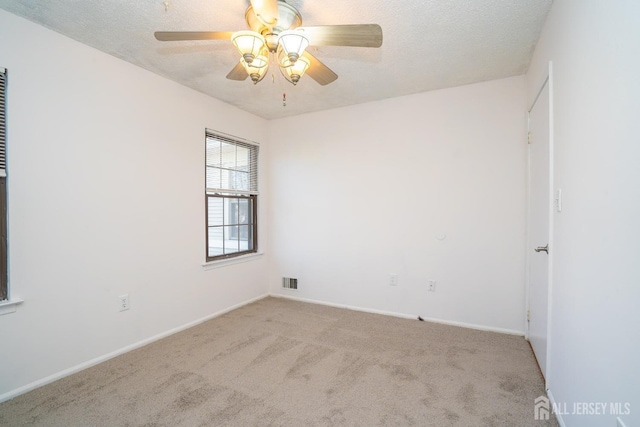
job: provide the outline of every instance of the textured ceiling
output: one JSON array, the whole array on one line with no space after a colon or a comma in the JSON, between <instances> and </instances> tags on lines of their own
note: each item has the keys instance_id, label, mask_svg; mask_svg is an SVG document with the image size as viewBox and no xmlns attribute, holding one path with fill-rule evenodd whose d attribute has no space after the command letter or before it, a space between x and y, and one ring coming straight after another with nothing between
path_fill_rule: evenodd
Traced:
<instances>
[{"instance_id":1,"label":"textured ceiling","mask_svg":"<svg viewBox=\"0 0 640 427\"><path fill-rule=\"evenodd\" d=\"M88 45L262 117L271 119L511 76L525 73L552 0L286 0L300 11L305 25L357 24L378 23L384 32L382 48L326 47L310 47L309 51L340 76L335 82L323 87L305 75L295 87L285 80L277 69L255 86L249 79L241 82L225 79L226 74L238 63L239 55L229 41L158 42L153 35L153 31L234 31L247 28L243 17L250 0L168 0L167 11L163 0L0 0L0 7ZM282 93L287 94L287 107L282 106Z\"/></svg>"}]
</instances>

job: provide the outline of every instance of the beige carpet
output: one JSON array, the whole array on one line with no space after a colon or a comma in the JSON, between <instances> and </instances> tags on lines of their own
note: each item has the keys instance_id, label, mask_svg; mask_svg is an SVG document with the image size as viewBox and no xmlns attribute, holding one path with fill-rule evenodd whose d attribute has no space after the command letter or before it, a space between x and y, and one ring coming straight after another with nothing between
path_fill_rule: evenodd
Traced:
<instances>
[{"instance_id":1,"label":"beige carpet","mask_svg":"<svg viewBox=\"0 0 640 427\"><path fill-rule=\"evenodd\" d=\"M436 426L557 426L555 421L534 421L534 399L544 393L542 379L528 343L520 337L358 312L274 298L267 298L182 332L0 404L0 425L7 426Z\"/></svg>"}]
</instances>

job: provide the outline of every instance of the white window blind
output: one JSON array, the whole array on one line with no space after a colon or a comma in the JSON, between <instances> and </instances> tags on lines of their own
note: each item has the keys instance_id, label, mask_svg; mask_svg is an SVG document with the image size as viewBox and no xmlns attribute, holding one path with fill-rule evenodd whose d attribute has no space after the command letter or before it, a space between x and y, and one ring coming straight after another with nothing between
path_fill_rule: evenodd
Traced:
<instances>
[{"instance_id":1,"label":"white window blind","mask_svg":"<svg viewBox=\"0 0 640 427\"><path fill-rule=\"evenodd\" d=\"M207 193L212 194L220 193L254 195L258 195L258 154L259 148L257 144L246 141L242 141L207 129L206 134L206 187Z\"/></svg>"}]
</instances>

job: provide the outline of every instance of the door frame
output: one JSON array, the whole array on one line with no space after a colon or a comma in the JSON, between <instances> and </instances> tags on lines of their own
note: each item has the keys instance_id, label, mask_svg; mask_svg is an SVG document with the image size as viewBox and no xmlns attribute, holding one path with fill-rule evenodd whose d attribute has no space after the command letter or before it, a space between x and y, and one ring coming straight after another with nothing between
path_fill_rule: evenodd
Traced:
<instances>
[{"instance_id":1,"label":"door frame","mask_svg":"<svg viewBox=\"0 0 640 427\"><path fill-rule=\"evenodd\" d=\"M549 200L548 223L549 231L548 240L549 250L547 258L548 265L547 290L547 339L545 361L546 366L545 389L549 390L549 384L552 347L551 333L552 329L553 274L554 234L554 213L556 206L555 199L554 176L554 124L553 67L552 61L548 62L548 73L544 76L536 94L527 111L527 195L526 220L527 234L525 255L526 253L525 308L525 338L529 340L530 281L531 266L530 259L530 253L533 249L534 243L530 235L531 219L531 157L529 141L530 123L530 116L535 104L546 85L548 85L549 97L549 157Z\"/></svg>"}]
</instances>

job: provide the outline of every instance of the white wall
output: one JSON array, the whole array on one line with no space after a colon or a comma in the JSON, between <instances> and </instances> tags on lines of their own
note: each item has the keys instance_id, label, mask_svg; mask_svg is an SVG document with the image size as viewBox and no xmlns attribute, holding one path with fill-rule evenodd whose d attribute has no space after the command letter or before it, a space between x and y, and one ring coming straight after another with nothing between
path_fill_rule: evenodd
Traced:
<instances>
[{"instance_id":1,"label":"white wall","mask_svg":"<svg viewBox=\"0 0 640 427\"><path fill-rule=\"evenodd\" d=\"M555 145L555 187L563 190L563 211L554 215L554 246L551 253L554 258L550 345L551 356L548 363L548 386L556 401L566 404L570 413L575 402L630 402L632 414L621 417L628 426L640 425L640 244L640 140L637 123L640 116L640 5L637 1L555 0L536 50L528 76L529 100L539 87L549 60L553 62ZM609 412L605 415L562 415L567 427L615 426L615 416Z\"/></svg>"},{"instance_id":2,"label":"white wall","mask_svg":"<svg viewBox=\"0 0 640 427\"><path fill-rule=\"evenodd\" d=\"M266 258L212 270L204 270L204 131L207 127L263 143L267 122L0 10L0 66L8 68L8 141L10 288L12 295L26 300L14 313L0 316L0 398L8 398L17 390L58 373L267 293ZM130 294L131 310L117 312L117 295ZM262 210L259 221L267 222ZM259 239L266 245L266 232Z\"/></svg>"},{"instance_id":3,"label":"white wall","mask_svg":"<svg viewBox=\"0 0 640 427\"><path fill-rule=\"evenodd\" d=\"M273 293L329 303L503 330L524 332L524 271L526 128L525 77L517 77L270 121L270 223L270 286ZM298 292L280 289L283 275L300 279ZM437 280L436 293L427 292L427 280ZM398 274L398 287L389 286L389 274Z\"/></svg>"}]
</instances>

